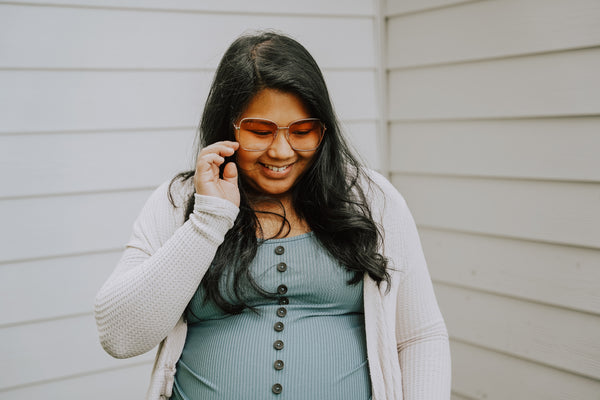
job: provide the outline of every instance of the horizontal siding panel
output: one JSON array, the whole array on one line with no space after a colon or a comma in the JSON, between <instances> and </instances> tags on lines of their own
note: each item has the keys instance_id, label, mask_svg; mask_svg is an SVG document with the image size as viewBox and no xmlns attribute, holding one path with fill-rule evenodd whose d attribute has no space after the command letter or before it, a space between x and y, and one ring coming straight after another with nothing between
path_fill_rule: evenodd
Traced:
<instances>
[{"instance_id":1,"label":"horizontal siding panel","mask_svg":"<svg viewBox=\"0 0 600 400\"><path fill-rule=\"evenodd\" d=\"M0 4L0 26L4 27L0 46L3 50L0 59L0 67L27 68L215 68L225 50L234 39L243 33L255 30L266 29L282 31L294 37L307 47L322 67L347 68L375 68L373 18L308 17L288 15L269 16L263 15L182 13L54 7L25 7ZM323 45L323 32L333 32L327 38L327 46ZM307 23L312 28L306 29Z\"/></svg>"},{"instance_id":2,"label":"horizontal siding panel","mask_svg":"<svg viewBox=\"0 0 600 400\"><path fill-rule=\"evenodd\" d=\"M472 400L472 398L466 397L453 392L451 394L450 400Z\"/></svg>"},{"instance_id":3,"label":"horizontal siding panel","mask_svg":"<svg viewBox=\"0 0 600 400\"><path fill-rule=\"evenodd\" d=\"M0 365L0 390L27 384L66 377L135 364L153 360L155 351L126 360L116 360L109 356L100 346L94 316L85 316L5 328L0 329L0 349L3 355L3 361Z\"/></svg>"},{"instance_id":4,"label":"horizontal siding panel","mask_svg":"<svg viewBox=\"0 0 600 400\"><path fill-rule=\"evenodd\" d=\"M422 226L535 240L540 241L600 248L600 213L590 211L600 209L600 184L569 183L494 179L458 178L393 174L392 181L401 193L405 196L418 224Z\"/></svg>"},{"instance_id":5,"label":"horizontal siding panel","mask_svg":"<svg viewBox=\"0 0 600 400\"><path fill-rule=\"evenodd\" d=\"M554 51L595 46L600 45L600 5L597 0L578 0L566 2L561 0L509 0L507 1L483 1L474 3L464 7L452 7L434 12L411 15L401 18L391 18L387 26L388 66L392 68L444 63Z\"/></svg>"},{"instance_id":6,"label":"horizontal siding panel","mask_svg":"<svg viewBox=\"0 0 600 400\"><path fill-rule=\"evenodd\" d=\"M342 128L355 152L355 153L359 155L368 167L377 170L381 170L384 166L381 157L382 152L381 139L378 133L378 129L376 120L371 122L361 122L345 123Z\"/></svg>"},{"instance_id":7,"label":"horizontal siding panel","mask_svg":"<svg viewBox=\"0 0 600 400\"><path fill-rule=\"evenodd\" d=\"M192 127L197 125L212 76L211 72L154 72L40 71L0 71L0 86L6 89L0 92L0 118L3 122L2 132L81 130L98 130L161 127Z\"/></svg>"},{"instance_id":8,"label":"horizontal siding panel","mask_svg":"<svg viewBox=\"0 0 600 400\"><path fill-rule=\"evenodd\" d=\"M49 400L72 399L100 400L105 399L144 399L152 367L151 361L147 363L126 368L117 368L109 371L65 379L47 383L37 384L16 389L0 392L0 399L22 400L42 399Z\"/></svg>"},{"instance_id":9,"label":"horizontal siding panel","mask_svg":"<svg viewBox=\"0 0 600 400\"><path fill-rule=\"evenodd\" d=\"M378 104L378 97L376 94L376 70L371 71L324 71L324 75L328 90L336 112L339 118L349 123L358 120L374 120L379 117Z\"/></svg>"},{"instance_id":10,"label":"horizontal siding panel","mask_svg":"<svg viewBox=\"0 0 600 400\"><path fill-rule=\"evenodd\" d=\"M473 2L475 0L386 0L386 15L390 16L407 13L412 13L456 5Z\"/></svg>"},{"instance_id":11,"label":"horizontal siding panel","mask_svg":"<svg viewBox=\"0 0 600 400\"><path fill-rule=\"evenodd\" d=\"M551 366L595 379L600 379L600 316L552 307L437 283L434 285L438 301L446 322L450 336L455 339Z\"/></svg>"},{"instance_id":12,"label":"horizontal siding panel","mask_svg":"<svg viewBox=\"0 0 600 400\"><path fill-rule=\"evenodd\" d=\"M600 82L597 78L597 72L600 68L600 48L463 64L404 70L392 70L389 74L389 115L392 120L457 119L508 117L523 117L592 115L600 113Z\"/></svg>"},{"instance_id":13,"label":"horizontal siding panel","mask_svg":"<svg viewBox=\"0 0 600 400\"><path fill-rule=\"evenodd\" d=\"M80 195L32 198L9 200L0 200L0 220L3 224L0 233L0 262L91 252L122 248L129 238L134 221L152 191L146 190L141 191L100 193Z\"/></svg>"},{"instance_id":14,"label":"horizontal siding panel","mask_svg":"<svg viewBox=\"0 0 600 400\"><path fill-rule=\"evenodd\" d=\"M305 0L301 2L276 0L257 0L250 2L246 0L230 0L222 2L190 0L50 0L15 0L10 3L16 3L46 5L75 6L107 8L135 8L161 11L189 11L213 13L233 13L246 14L267 13L330 15L344 15L371 16L375 13L373 1L348 2L343 0L330 0L326 2L318 0Z\"/></svg>"},{"instance_id":15,"label":"horizontal siding panel","mask_svg":"<svg viewBox=\"0 0 600 400\"><path fill-rule=\"evenodd\" d=\"M557 400L600 400L600 382L514 357L451 340L452 366L452 382L453 390L469 398L481 400L532 399Z\"/></svg>"},{"instance_id":16,"label":"horizontal siding panel","mask_svg":"<svg viewBox=\"0 0 600 400\"><path fill-rule=\"evenodd\" d=\"M390 127L390 138L393 155L390 166L392 171L407 173L441 174L564 180L575 180L600 182L600 158L597 153L600 148L600 118L547 118L539 119L409 122L392 123Z\"/></svg>"},{"instance_id":17,"label":"horizontal siding panel","mask_svg":"<svg viewBox=\"0 0 600 400\"><path fill-rule=\"evenodd\" d=\"M516 240L421 228L420 233L430 272L434 281L462 286L569 308L600 315L600 291L597 286L600 281L600 250L596 250Z\"/></svg>"},{"instance_id":18,"label":"horizontal siding panel","mask_svg":"<svg viewBox=\"0 0 600 400\"><path fill-rule=\"evenodd\" d=\"M193 127L198 123L212 77L213 72L155 71L151 72L95 71L0 71L0 118L3 122L0 133L28 132L37 131L134 129L156 127ZM375 89L375 71L326 71L325 76L336 108L341 119L377 119Z\"/></svg>"},{"instance_id":19,"label":"horizontal siding panel","mask_svg":"<svg viewBox=\"0 0 600 400\"><path fill-rule=\"evenodd\" d=\"M0 136L0 181L4 182L0 190L0 197L37 195L44 194L137 188L156 186L174 176L176 172L192 168L195 151L193 144L196 133L193 128L178 130L126 132L107 132L76 134L44 134Z\"/></svg>"},{"instance_id":20,"label":"horizontal siding panel","mask_svg":"<svg viewBox=\"0 0 600 400\"><path fill-rule=\"evenodd\" d=\"M63 317L75 314L92 313L95 295L116 265L121 255L121 251L107 253L55 258L18 263L0 265L0 291L6 299L10 299L10 305L4 301L0 307L0 325L23 323L28 321Z\"/></svg>"}]
</instances>

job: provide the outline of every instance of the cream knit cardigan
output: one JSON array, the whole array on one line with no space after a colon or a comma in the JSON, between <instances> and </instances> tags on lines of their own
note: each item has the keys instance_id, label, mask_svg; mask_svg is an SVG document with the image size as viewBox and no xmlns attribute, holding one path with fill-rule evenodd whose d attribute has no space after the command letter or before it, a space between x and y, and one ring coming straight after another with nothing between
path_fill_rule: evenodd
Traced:
<instances>
[{"instance_id":1,"label":"cream knit cardigan","mask_svg":"<svg viewBox=\"0 0 600 400\"><path fill-rule=\"evenodd\" d=\"M177 182L173 185L174 199L179 208L172 207L167 196L168 183L163 184L152 194L135 222L132 236L117 267L96 296L95 313L101 344L110 355L119 358L133 357L147 352L159 345L147 399L165 399L171 396L176 364L184 346L188 326L181 316L200 283L226 233L232 226L239 209L228 201L195 194L194 212L184 224L184 201L194 189L189 179L186 183ZM383 227L384 237L381 251L390 261L391 284L387 293L385 283L379 288L367 274L364 278L364 309L368 360L374 400L433 400L450 398L450 357L447 331L436 301L415 224L403 198L387 180L375 172L368 172L375 185L364 185L375 221Z\"/></svg>"}]
</instances>

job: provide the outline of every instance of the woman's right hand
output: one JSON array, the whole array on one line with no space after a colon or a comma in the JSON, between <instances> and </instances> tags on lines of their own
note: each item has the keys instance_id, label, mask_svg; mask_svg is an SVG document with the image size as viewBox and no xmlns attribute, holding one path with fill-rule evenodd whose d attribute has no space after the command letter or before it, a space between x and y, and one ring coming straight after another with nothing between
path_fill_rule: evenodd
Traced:
<instances>
[{"instance_id":1,"label":"woman's right hand","mask_svg":"<svg viewBox=\"0 0 600 400\"><path fill-rule=\"evenodd\" d=\"M240 196L237 183L238 175L236 164L232 162L227 163L224 169L222 180L219 175L219 168L225 161L225 157L232 156L239 147L239 143L231 141L220 141L212 144L202 149L197 159L194 180L195 190L197 194L217 197L228 200L239 207L240 203Z\"/></svg>"}]
</instances>

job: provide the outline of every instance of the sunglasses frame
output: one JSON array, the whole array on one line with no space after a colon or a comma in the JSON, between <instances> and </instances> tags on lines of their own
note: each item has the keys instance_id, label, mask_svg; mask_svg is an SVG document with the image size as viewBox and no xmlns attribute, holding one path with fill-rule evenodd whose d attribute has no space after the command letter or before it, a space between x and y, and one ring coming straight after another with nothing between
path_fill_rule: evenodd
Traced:
<instances>
[{"instance_id":1,"label":"sunglasses frame","mask_svg":"<svg viewBox=\"0 0 600 400\"><path fill-rule=\"evenodd\" d=\"M286 139L291 148L297 151L313 151L317 149L322 141L325 132L327 128L323 122L318 118L305 118L294 121L284 127L280 126L273 121L263 118L254 118L250 117L248 118L244 118L239 121L238 125L232 124L236 132L235 136L239 144L239 134L241 127L242 123L247 120L252 120L265 121L273 124L276 128L275 132L273 133L272 140L267 148L261 149L248 149L240 145L241 148L247 151L264 151L268 149L273 143L277 137L279 130L286 130ZM290 141L289 134L289 128L296 123L303 122L305 121L317 121L322 125L322 129L319 141L315 147L311 149L298 149L293 146Z\"/></svg>"}]
</instances>

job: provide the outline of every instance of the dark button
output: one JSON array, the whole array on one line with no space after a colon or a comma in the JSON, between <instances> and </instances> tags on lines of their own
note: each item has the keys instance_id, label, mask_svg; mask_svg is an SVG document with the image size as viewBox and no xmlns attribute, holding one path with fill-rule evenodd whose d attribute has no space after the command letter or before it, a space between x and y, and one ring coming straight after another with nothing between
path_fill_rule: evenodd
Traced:
<instances>
[{"instance_id":1,"label":"dark button","mask_svg":"<svg viewBox=\"0 0 600 400\"><path fill-rule=\"evenodd\" d=\"M273 344L273 347L277 350L282 350L284 346L284 342L280 340L276 340Z\"/></svg>"},{"instance_id":2,"label":"dark button","mask_svg":"<svg viewBox=\"0 0 600 400\"><path fill-rule=\"evenodd\" d=\"M281 322L276 322L274 325L274 330L278 332L280 332L284 330L284 324Z\"/></svg>"},{"instance_id":3,"label":"dark button","mask_svg":"<svg viewBox=\"0 0 600 400\"><path fill-rule=\"evenodd\" d=\"M272 387L272 392L275 394L280 394L282 391L282 385L278 384L274 384Z\"/></svg>"},{"instance_id":4,"label":"dark button","mask_svg":"<svg viewBox=\"0 0 600 400\"><path fill-rule=\"evenodd\" d=\"M279 285L277 289L278 294L282 295L286 294L288 290L287 286L282 284L283 285Z\"/></svg>"},{"instance_id":5,"label":"dark button","mask_svg":"<svg viewBox=\"0 0 600 400\"><path fill-rule=\"evenodd\" d=\"M282 318L286 316L287 312L286 308L282 307L281 307L277 309L277 315Z\"/></svg>"},{"instance_id":6,"label":"dark button","mask_svg":"<svg viewBox=\"0 0 600 400\"><path fill-rule=\"evenodd\" d=\"M285 272L287 269L287 264L282 262L277 265L277 270L280 272Z\"/></svg>"},{"instance_id":7,"label":"dark button","mask_svg":"<svg viewBox=\"0 0 600 400\"><path fill-rule=\"evenodd\" d=\"M279 300L279 305L288 305L289 303L289 299L286 297L281 297Z\"/></svg>"},{"instance_id":8,"label":"dark button","mask_svg":"<svg viewBox=\"0 0 600 400\"><path fill-rule=\"evenodd\" d=\"M285 250L283 246L277 246L275 249L275 254L280 255L284 254Z\"/></svg>"},{"instance_id":9,"label":"dark button","mask_svg":"<svg viewBox=\"0 0 600 400\"><path fill-rule=\"evenodd\" d=\"M278 360L274 362L274 368L277 370L282 370L284 367L284 362L282 360Z\"/></svg>"}]
</instances>

